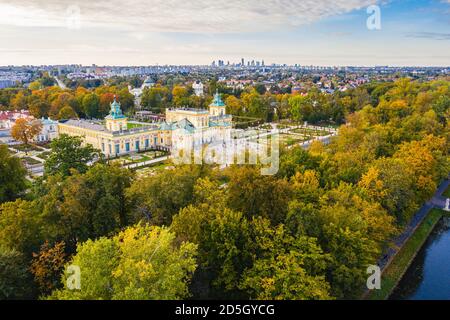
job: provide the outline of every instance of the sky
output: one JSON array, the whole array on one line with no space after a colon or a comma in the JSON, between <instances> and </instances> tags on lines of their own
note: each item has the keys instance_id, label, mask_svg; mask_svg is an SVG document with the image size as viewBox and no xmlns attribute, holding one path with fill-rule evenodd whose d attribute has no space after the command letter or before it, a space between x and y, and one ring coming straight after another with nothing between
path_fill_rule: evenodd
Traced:
<instances>
[{"instance_id":1,"label":"sky","mask_svg":"<svg viewBox=\"0 0 450 320\"><path fill-rule=\"evenodd\" d=\"M13 0L0 0L0 65L96 64L101 65L185 65L192 64L205 65L219 59L233 63L242 60L264 60L266 64L277 63L329 66L370 66L379 65L402 66L450 66L450 0L209 0Z\"/></svg>"}]
</instances>

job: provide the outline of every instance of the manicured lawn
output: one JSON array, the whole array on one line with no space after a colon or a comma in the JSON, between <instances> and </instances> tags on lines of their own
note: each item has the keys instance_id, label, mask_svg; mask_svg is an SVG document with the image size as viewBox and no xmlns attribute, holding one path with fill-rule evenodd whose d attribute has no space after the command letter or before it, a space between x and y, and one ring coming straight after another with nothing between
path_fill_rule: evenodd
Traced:
<instances>
[{"instance_id":1,"label":"manicured lawn","mask_svg":"<svg viewBox=\"0 0 450 320\"><path fill-rule=\"evenodd\" d=\"M167 162L163 162L142 167L136 168L131 170L135 171L139 177L143 177L147 176L156 175L161 172L165 170L171 164L166 161Z\"/></svg>"},{"instance_id":2,"label":"manicured lawn","mask_svg":"<svg viewBox=\"0 0 450 320\"><path fill-rule=\"evenodd\" d=\"M126 160L126 164L140 163L152 160L157 158L162 157L167 155L167 152L161 151L144 151L133 155L139 157L139 159L132 159L132 156L130 155L121 156L121 157L113 159L110 161L117 162L123 164L124 160Z\"/></svg>"},{"instance_id":3,"label":"manicured lawn","mask_svg":"<svg viewBox=\"0 0 450 320\"><path fill-rule=\"evenodd\" d=\"M325 136L330 134L330 132L328 131L322 130L318 130L306 128L300 128L292 130L293 133L297 133L309 136Z\"/></svg>"},{"instance_id":4,"label":"manicured lawn","mask_svg":"<svg viewBox=\"0 0 450 320\"><path fill-rule=\"evenodd\" d=\"M296 135L284 134L280 134L280 143L286 146L291 146L295 144L303 142L309 139Z\"/></svg>"},{"instance_id":5,"label":"manicured lawn","mask_svg":"<svg viewBox=\"0 0 450 320\"><path fill-rule=\"evenodd\" d=\"M34 165L41 164L41 162L36 160L37 159L34 159L30 157L25 157L21 159L26 162L29 165Z\"/></svg>"},{"instance_id":6,"label":"manicured lawn","mask_svg":"<svg viewBox=\"0 0 450 320\"><path fill-rule=\"evenodd\" d=\"M44 150L42 148L29 144L31 145L20 144L22 145L16 145L11 147L16 150L25 152L34 151L40 151Z\"/></svg>"},{"instance_id":7,"label":"manicured lawn","mask_svg":"<svg viewBox=\"0 0 450 320\"><path fill-rule=\"evenodd\" d=\"M144 126L141 124L132 123L128 123L127 126L128 129L140 128Z\"/></svg>"},{"instance_id":8,"label":"manicured lawn","mask_svg":"<svg viewBox=\"0 0 450 320\"><path fill-rule=\"evenodd\" d=\"M51 153L50 151L46 151L44 152L43 152L39 154L35 155L38 157L44 160L46 160Z\"/></svg>"},{"instance_id":9,"label":"manicured lawn","mask_svg":"<svg viewBox=\"0 0 450 320\"><path fill-rule=\"evenodd\" d=\"M409 267L417 253L423 245L436 225L442 217L445 211L433 209L430 212L403 247L397 254L392 262L385 270L382 276L381 286L381 290L374 290L369 294L368 299L375 300L386 300L395 288Z\"/></svg>"},{"instance_id":10,"label":"manicured lawn","mask_svg":"<svg viewBox=\"0 0 450 320\"><path fill-rule=\"evenodd\" d=\"M144 155L139 155L139 159L132 159L132 157L131 156L123 157L126 159L130 161L132 162L130 163L139 163L151 160L154 158Z\"/></svg>"}]
</instances>

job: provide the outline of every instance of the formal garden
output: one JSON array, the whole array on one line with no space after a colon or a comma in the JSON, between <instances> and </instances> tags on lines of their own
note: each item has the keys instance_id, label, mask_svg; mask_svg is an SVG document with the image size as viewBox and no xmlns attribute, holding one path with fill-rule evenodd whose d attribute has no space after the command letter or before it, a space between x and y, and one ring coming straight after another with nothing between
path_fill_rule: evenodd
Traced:
<instances>
[{"instance_id":1,"label":"formal garden","mask_svg":"<svg viewBox=\"0 0 450 320\"><path fill-rule=\"evenodd\" d=\"M118 163L122 165L143 163L149 161L162 157L166 156L169 152L157 150L153 150L151 151L146 151L138 153L121 156L112 160L110 160L110 163Z\"/></svg>"}]
</instances>

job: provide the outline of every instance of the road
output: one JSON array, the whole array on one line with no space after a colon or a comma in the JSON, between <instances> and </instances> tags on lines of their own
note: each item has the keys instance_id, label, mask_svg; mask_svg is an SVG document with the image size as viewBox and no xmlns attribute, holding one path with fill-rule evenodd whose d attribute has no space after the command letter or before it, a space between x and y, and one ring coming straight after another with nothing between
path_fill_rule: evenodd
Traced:
<instances>
[{"instance_id":1,"label":"road","mask_svg":"<svg viewBox=\"0 0 450 320\"><path fill-rule=\"evenodd\" d=\"M67 89L66 85L58 78L55 76L54 78L60 88L64 90Z\"/></svg>"}]
</instances>

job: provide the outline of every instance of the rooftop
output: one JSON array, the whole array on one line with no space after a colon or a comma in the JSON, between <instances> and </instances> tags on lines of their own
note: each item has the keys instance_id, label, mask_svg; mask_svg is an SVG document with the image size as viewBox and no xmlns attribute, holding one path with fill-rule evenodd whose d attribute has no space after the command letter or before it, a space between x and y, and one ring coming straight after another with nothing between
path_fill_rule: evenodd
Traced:
<instances>
[{"instance_id":1,"label":"rooftop","mask_svg":"<svg viewBox=\"0 0 450 320\"><path fill-rule=\"evenodd\" d=\"M67 125L81 128L91 130L97 131L101 131L105 132L107 131L105 127L102 125L91 121L85 120L69 120L60 123Z\"/></svg>"},{"instance_id":2,"label":"rooftop","mask_svg":"<svg viewBox=\"0 0 450 320\"><path fill-rule=\"evenodd\" d=\"M181 112L179 111L192 113L199 114L209 114L209 111L204 109L186 108L171 108L167 110L173 112Z\"/></svg>"},{"instance_id":3,"label":"rooftop","mask_svg":"<svg viewBox=\"0 0 450 320\"><path fill-rule=\"evenodd\" d=\"M215 93L214 99L211 105L209 106L218 107L225 107L225 103L223 102L219 93L217 89L216 95Z\"/></svg>"},{"instance_id":4,"label":"rooftop","mask_svg":"<svg viewBox=\"0 0 450 320\"><path fill-rule=\"evenodd\" d=\"M110 114L105 118L110 119L122 119L126 118L123 114L122 112L120 103L116 101L116 96L114 96L114 100L111 104L111 107Z\"/></svg>"}]
</instances>

